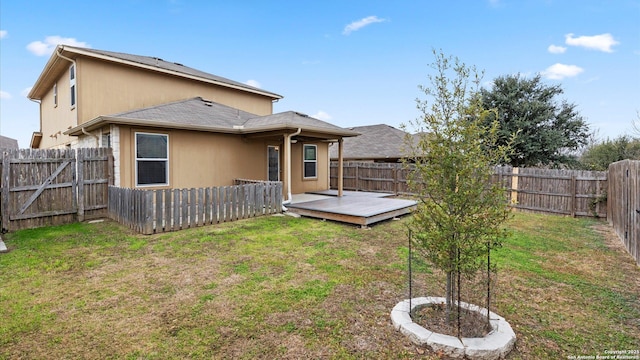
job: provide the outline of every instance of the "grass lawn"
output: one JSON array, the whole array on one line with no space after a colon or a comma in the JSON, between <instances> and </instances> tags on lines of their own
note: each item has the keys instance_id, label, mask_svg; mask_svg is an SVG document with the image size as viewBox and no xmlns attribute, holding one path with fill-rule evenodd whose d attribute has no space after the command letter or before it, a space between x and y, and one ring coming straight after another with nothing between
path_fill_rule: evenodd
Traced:
<instances>
[{"instance_id":1,"label":"grass lawn","mask_svg":"<svg viewBox=\"0 0 640 360\"><path fill-rule=\"evenodd\" d=\"M236 358L240 359L397 358L437 358L436 354L414 346L409 339L393 329L389 316L394 304L408 296L406 218L374 225L370 230L310 219L272 216L152 236L136 235L115 223L79 224L22 231L4 235L10 253L0 254L0 358L59 359L67 358L108 359ZM509 224L512 235L495 257L499 267L494 311L507 318L519 338L510 359L566 359L568 355L604 355L606 350L640 350L640 270L604 223L592 220L518 213ZM437 295L440 278L425 265L416 267L414 296Z\"/></svg>"}]
</instances>

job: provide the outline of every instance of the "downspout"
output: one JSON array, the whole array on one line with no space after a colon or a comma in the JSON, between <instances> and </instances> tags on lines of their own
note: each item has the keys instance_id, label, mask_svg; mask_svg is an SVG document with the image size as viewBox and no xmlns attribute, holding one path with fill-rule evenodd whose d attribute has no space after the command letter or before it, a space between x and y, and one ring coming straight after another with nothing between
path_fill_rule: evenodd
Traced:
<instances>
[{"instance_id":1,"label":"downspout","mask_svg":"<svg viewBox=\"0 0 640 360\"><path fill-rule=\"evenodd\" d=\"M287 182L287 199L282 204L288 204L292 201L291 182L291 138L300 134L301 132L301 128L298 128L296 132L291 134L285 134L284 138L285 144L284 143L285 151L285 159L286 171L285 178Z\"/></svg>"},{"instance_id":2,"label":"downspout","mask_svg":"<svg viewBox=\"0 0 640 360\"><path fill-rule=\"evenodd\" d=\"M90 133L86 131L84 127L82 127L81 130L83 134L93 137L96 139L96 147L99 147L99 137L97 135L93 134Z\"/></svg>"}]
</instances>

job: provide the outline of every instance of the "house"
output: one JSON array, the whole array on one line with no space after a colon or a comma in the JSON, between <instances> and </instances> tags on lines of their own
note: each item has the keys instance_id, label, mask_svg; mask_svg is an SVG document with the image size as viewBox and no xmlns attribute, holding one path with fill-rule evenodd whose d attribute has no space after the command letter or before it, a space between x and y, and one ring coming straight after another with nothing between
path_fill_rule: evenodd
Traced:
<instances>
[{"instance_id":1,"label":"house","mask_svg":"<svg viewBox=\"0 0 640 360\"><path fill-rule=\"evenodd\" d=\"M282 99L281 95L158 58L61 45L56 48L27 97L40 103L40 129L32 135L31 148L92 147L107 146L113 149L115 186L160 189L232 185L235 178L282 181L287 201L293 193L329 189L329 146L334 143L341 148L344 138L358 136L356 132L293 111L273 114L273 102Z\"/></svg>"},{"instance_id":2,"label":"house","mask_svg":"<svg viewBox=\"0 0 640 360\"><path fill-rule=\"evenodd\" d=\"M346 161L385 162L399 162L405 155L404 149L406 138L409 134L404 131L385 124L354 127L349 129L361 135L344 139L343 160ZM330 150L330 157L332 161L337 161L339 158L338 146L332 146Z\"/></svg>"},{"instance_id":3,"label":"house","mask_svg":"<svg viewBox=\"0 0 640 360\"><path fill-rule=\"evenodd\" d=\"M3 136L0 135L0 149L18 149L18 141L15 139Z\"/></svg>"}]
</instances>

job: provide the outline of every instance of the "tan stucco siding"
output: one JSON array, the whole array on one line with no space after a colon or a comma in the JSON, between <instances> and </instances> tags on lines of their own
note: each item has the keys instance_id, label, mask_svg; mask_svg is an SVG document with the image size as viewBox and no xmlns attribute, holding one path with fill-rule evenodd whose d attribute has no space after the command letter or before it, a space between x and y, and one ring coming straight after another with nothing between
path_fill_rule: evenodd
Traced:
<instances>
[{"instance_id":1,"label":"tan stucco siding","mask_svg":"<svg viewBox=\"0 0 640 360\"><path fill-rule=\"evenodd\" d=\"M69 77L69 69L67 69L56 82L57 92L57 106L54 101L54 89L52 85L42 98L40 103L41 125L42 139L40 143L40 148L50 148L63 147L77 140L77 138L62 134L63 132L72 127L76 126L76 121L77 107L71 107L71 93Z\"/></svg>"},{"instance_id":2,"label":"tan stucco siding","mask_svg":"<svg viewBox=\"0 0 640 360\"><path fill-rule=\"evenodd\" d=\"M131 188L135 187L135 132L169 134L169 188L182 188L220 186L233 185L234 179L241 178L261 180L267 180L267 143L261 140L257 141L244 141L241 136L178 130L164 131L125 127L120 127L120 142L121 186Z\"/></svg>"},{"instance_id":3,"label":"tan stucco siding","mask_svg":"<svg viewBox=\"0 0 640 360\"><path fill-rule=\"evenodd\" d=\"M329 175L328 171L329 155L328 143L322 142L309 142L301 143L299 142L291 145L292 177L291 181L292 183L291 190L293 194L297 194L312 191L326 190L329 189ZM303 179L303 144L317 145L317 177L314 179Z\"/></svg>"},{"instance_id":4,"label":"tan stucco siding","mask_svg":"<svg viewBox=\"0 0 640 360\"><path fill-rule=\"evenodd\" d=\"M82 105L79 114L79 122L83 123L101 115L108 115L142 108L199 96L203 98L259 115L267 115L272 113L272 99L263 96L218 86L203 82L107 62L89 58L78 58L78 98Z\"/></svg>"}]
</instances>

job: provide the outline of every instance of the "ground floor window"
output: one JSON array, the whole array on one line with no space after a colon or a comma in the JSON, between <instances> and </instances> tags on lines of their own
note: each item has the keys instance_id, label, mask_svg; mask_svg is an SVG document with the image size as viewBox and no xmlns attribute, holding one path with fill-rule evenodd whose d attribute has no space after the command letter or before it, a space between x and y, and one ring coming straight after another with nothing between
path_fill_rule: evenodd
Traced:
<instances>
[{"instance_id":1,"label":"ground floor window","mask_svg":"<svg viewBox=\"0 0 640 360\"><path fill-rule=\"evenodd\" d=\"M168 172L169 168L168 149L168 135L164 134L142 133L135 133L136 178L136 186L151 186L168 185Z\"/></svg>"},{"instance_id":2,"label":"ground floor window","mask_svg":"<svg viewBox=\"0 0 640 360\"><path fill-rule=\"evenodd\" d=\"M303 145L303 165L304 177L305 179L310 178L317 178L317 145Z\"/></svg>"}]
</instances>

